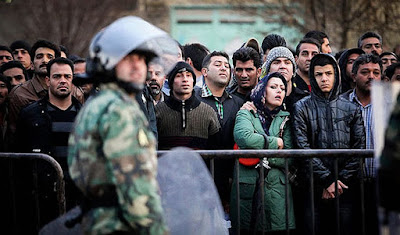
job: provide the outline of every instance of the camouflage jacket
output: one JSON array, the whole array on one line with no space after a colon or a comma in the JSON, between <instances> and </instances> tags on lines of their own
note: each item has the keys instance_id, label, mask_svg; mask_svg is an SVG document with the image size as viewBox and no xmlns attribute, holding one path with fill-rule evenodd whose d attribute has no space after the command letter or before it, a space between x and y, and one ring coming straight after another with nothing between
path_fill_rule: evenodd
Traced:
<instances>
[{"instance_id":1,"label":"camouflage jacket","mask_svg":"<svg viewBox=\"0 0 400 235\"><path fill-rule=\"evenodd\" d=\"M125 231L137 234L164 234L167 230L163 220L161 202L158 192L158 185L156 179L157 161L154 136L148 128L148 123L137 102L115 84L111 83L102 86L99 94L88 101L77 116L74 129L69 140L69 151L68 162L71 178L84 194L86 198L94 201L103 196L105 188L111 185L116 191L119 206L103 207L94 207L84 215L82 222L82 229L85 234L107 234L116 231ZM125 221L121 220L121 212Z\"/></svg>"}]
</instances>

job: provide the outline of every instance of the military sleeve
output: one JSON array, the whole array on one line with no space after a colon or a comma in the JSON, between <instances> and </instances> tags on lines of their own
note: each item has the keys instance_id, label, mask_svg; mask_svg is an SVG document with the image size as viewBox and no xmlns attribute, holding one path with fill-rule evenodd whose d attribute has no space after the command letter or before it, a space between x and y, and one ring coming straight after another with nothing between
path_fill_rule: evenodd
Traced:
<instances>
[{"instance_id":1,"label":"military sleeve","mask_svg":"<svg viewBox=\"0 0 400 235\"><path fill-rule=\"evenodd\" d=\"M385 136L385 143L380 160L380 167L378 171L379 175L378 177L379 183L379 193L380 205L388 210L400 211L400 202L397 194L392 192L397 188L400 187L400 172L399 174L400 166L400 96L398 96L397 101L391 115Z\"/></svg>"},{"instance_id":2,"label":"military sleeve","mask_svg":"<svg viewBox=\"0 0 400 235\"><path fill-rule=\"evenodd\" d=\"M161 200L158 194L158 188L156 180L157 165L157 161L155 149L155 140L153 134L148 130L144 115L140 111L137 105L135 110L115 104L110 110L112 111L101 121L99 129L103 140L103 149L105 157L109 163L109 172L115 185L119 203L121 207L124 217L129 223L132 228L145 234L162 234L166 232L166 227L163 221L162 214Z\"/></svg>"}]
</instances>

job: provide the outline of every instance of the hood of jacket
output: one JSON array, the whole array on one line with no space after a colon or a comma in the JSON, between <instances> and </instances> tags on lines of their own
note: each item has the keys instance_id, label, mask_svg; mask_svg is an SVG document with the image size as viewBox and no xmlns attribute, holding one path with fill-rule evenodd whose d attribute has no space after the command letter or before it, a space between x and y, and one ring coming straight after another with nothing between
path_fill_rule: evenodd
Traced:
<instances>
[{"instance_id":1,"label":"hood of jacket","mask_svg":"<svg viewBox=\"0 0 400 235\"><path fill-rule=\"evenodd\" d=\"M338 65L335 58L332 55L328 54L316 54L311 61L310 66L309 73L311 88L311 95L322 99L326 99L325 95L324 94L318 85L314 75L315 61L320 57L325 57L329 59L331 65L333 66L335 75L335 79L333 87L330 92L328 96L328 100L333 100L338 97L340 90L341 82L339 66Z\"/></svg>"},{"instance_id":2,"label":"hood of jacket","mask_svg":"<svg viewBox=\"0 0 400 235\"><path fill-rule=\"evenodd\" d=\"M352 54L358 54L360 55L365 53L362 49L358 48L353 48L346 50L343 52L338 60L338 64L341 72L341 81L342 87L346 86L346 89L343 89L341 90L346 91L351 88L350 85L352 82L352 78L347 76L346 71L347 64L348 60L348 57Z\"/></svg>"}]
</instances>

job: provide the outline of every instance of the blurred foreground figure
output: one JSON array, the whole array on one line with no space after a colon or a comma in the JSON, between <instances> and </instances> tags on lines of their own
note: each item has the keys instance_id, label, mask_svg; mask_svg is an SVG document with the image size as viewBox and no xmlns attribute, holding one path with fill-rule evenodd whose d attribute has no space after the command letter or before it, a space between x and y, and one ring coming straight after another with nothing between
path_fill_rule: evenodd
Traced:
<instances>
[{"instance_id":1,"label":"blurred foreground figure","mask_svg":"<svg viewBox=\"0 0 400 235\"><path fill-rule=\"evenodd\" d=\"M159 166L157 179L159 183L162 197L162 206L165 212L165 217L171 234L183 234L200 235L204 234L215 235L228 235L228 230L225 224L223 208L219 199L217 190L215 186L212 178L203 160L197 153L191 152L189 148L182 147L173 149L172 151L162 156L159 160Z\"/></svg>"},{"instance_id":2,"label":"blurred foreground figure","mask_svg":"<svg viewBox=\"0 0 400 235\"><path fill-rule=\"evenodd\" d=\"M167 234L167 228L163 220L161 203L156 180L157 168L156 147L156 139L148 127L148 122L135 99L135 95L144 89L147 73L147 66L151 60L160 56L166 62L174 54L176 49L175 42L163 31L137 17L128 16L119 19L99 32L92 40L89 50L86 71L100 86L100 92L86 103L76 119L75 128L69 139L69 155L68 160L71 177L84 195L84 199L81 205L81 215L67 221L66 226L72 226L81 220L81 227L84 234ZM168 63L164 63L165 69L169 72ZM166 48L172 51L164 51Z\"/></svg>"}]
</instances>

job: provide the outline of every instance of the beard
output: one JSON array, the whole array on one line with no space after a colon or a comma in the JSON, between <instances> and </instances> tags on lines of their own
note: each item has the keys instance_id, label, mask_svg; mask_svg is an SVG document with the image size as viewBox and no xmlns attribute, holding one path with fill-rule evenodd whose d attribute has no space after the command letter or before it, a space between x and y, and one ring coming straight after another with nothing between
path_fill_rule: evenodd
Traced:
<instances>
[{"instance_id":1,"label":"beard","mask_svg":"<svg viewBox=\"0 0 400 235\"><path fill-rule=\"evenodd\" d=\"M70 90L63 92L59 91L55 89L53 89L55 90L51 89L48 91L52 93L51 94L55 97L59 99L66 99L70 96L71 92Z\"/></svg>"},{"instance_id":2,"label":"beard","mask_svg":"<svg viewBox=\"0 0 400 235\"><path fill-rule=\"evenodd\" d=\"M152 96L156 96L160 94L161 90L161 88L157 82L153 81L151 81L148 85L149 89L150 87L150 92Z\"/></svg>"}]
</instances>

